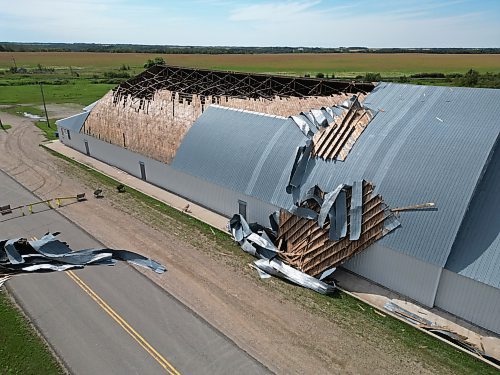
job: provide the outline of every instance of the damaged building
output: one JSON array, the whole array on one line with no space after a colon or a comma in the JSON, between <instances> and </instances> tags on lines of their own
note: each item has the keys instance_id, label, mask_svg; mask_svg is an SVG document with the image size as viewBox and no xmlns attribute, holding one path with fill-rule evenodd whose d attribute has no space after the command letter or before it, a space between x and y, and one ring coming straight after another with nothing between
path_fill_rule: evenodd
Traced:
<instances>
[{"instance_id":1,"label":"damaged building","mask_svg":"<svg viewBox=\"0 0 500 375\"><path fill-rule=\"evenodd\" d=\"M316 278L333 266L339 266L430 307L434 306L496 333L500 334L500 199L497 191L500 184L499 117L497 111L500 95L499 90L422 86L388 83L370 84L201 70L164 66L156 66L116 88L80 114L57 122L60 140L68 146L208 208L229 218L238 213L248 221L268 226L270 214L280 210L277 244L282 262Z\"/></svg>"}]
</instances>

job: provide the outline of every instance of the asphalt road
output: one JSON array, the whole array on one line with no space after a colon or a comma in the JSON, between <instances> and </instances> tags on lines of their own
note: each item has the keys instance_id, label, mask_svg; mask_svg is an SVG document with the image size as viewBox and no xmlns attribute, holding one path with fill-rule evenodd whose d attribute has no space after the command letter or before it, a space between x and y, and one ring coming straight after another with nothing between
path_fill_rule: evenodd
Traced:
<instances>
[{"instance_id":1,"label":"asphalt road","mask_svg":"<svg viewBox=\"0 0 500 375\"><path fill-rule=\"evenodd\" d=\"M7 282L7 287L71 372L77 374L152 374L165 373L206 374L254 374L269 373L267 369L176 299L125 263L121 263L114 267L90 267L72 273L58 273L17 276ZM60 238L75 249L99 247L99 243L80 228L53 210L41 206L37 209L44 211L24 216L15 213L0 217L0 238L27 237L40 237L48 231L61 231ZM0 170L0 205L9 204L14 205L37 201L33 195ZM169 277L168 271L162 277Z\"/></svg>"}]
</instances>

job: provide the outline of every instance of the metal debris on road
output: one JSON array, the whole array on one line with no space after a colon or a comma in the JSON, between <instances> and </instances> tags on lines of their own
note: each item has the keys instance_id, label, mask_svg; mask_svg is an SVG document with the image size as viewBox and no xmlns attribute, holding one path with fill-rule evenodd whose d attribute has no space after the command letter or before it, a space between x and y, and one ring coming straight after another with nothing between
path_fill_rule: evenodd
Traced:
<instances>
[{"instance_id":1,"label":"metal debris on road","mask_svg":"<svg viewBox=\"0 0 500 375\"><path fill-rule=\"evenodd\" d=\"M97 248L74 251L65 243L56 239L58 232L45 234L40 240L29 240L22 238L0 240L0 286L12 276L25 273L41 273L63 271L71 269L83 268L92 265L114 265L119 261L126 261L132 264L150 269L158 273L166 272L166 268L158 262L131 251L106 248Z\"/></svg>"}]
</instances>

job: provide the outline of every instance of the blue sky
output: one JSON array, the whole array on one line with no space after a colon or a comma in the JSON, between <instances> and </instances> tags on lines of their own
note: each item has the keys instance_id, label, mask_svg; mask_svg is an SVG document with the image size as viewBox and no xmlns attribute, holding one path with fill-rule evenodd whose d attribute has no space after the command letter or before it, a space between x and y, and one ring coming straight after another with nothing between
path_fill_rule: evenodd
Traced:
<instances>
[{"instance_id":1,"label":"blue sky","mask_svg":"<svg viewBox=\"0 0 500 375\"><path fill-rule=\"evenodd\" d=\"M313 46L328 47L351 46L384 47L500 47L500 0L348 0L262 0L250 1L228 0L153 0L147 1L123 0L0 0L0 41L49 42L135 43L142 44L270 46Z\"/></svg>"}]
</instances>

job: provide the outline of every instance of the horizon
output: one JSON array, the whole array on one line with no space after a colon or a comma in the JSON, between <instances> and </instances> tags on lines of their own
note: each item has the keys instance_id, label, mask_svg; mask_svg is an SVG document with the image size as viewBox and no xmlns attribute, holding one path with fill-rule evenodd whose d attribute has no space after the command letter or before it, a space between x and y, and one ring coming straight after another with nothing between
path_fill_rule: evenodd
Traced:
<instances>
[{"instance_id":1,"label":"horizon","mask_svg":"<svg viewBox=\"0 0 500 375\"><path fill-rule=\"evenodd\" d=\"M90 42L53 42L49 41L45 42L35 41L0 41L0 44L35 45L77 45L116 46L127 46L150 47L177 48L229 48L256 49L277 48L284 49L288 48L293 49L339 49L354 50L358 49L375 50L380 50L384 49L391 50L417 50L421 51L426 50L495 50L500 50L500 47L414 47L379 47L357 46L336 46L328 47L292 45L266 45L260 46L222 45L191 45L169 44L128 43L112 43ZM55 51L46 51L49 52L57 52Z\"/></svg>"}]
</instances>

